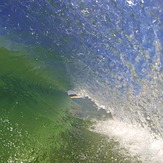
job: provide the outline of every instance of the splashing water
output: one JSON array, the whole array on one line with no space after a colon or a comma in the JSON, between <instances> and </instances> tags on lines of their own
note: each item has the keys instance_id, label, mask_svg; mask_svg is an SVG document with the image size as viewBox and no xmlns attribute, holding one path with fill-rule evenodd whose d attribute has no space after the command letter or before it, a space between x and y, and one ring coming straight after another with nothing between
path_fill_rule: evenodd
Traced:
<instances>
[{"instance_id":1,"label":"splashing water","mask_svg":"<svg viewBox=\"0 0 163 163\"><path fill-rule=\"evenodd\" d=\"M9 119L10 124L17 122L24 124L20 127L28 131L36 136L41 135L39 144L34 138L34 141L37 147L34 157L36 161L41 158L36 158L35 154L39 152L40 148L46 151L43 147L47 139L53 140L52 135L58 135L69 132L73 121L68 119L68 126L65 122L59 122L66 117L67 113L63 108L69 108L71 102L67 99L66 94L67 90L74 89L78 92L87 96L100 108L105 109L111 116L110 120L104 121L96 121L95 131L111 137L120 142L120 146L127 149L130 156L137 157L143 162L161 162L163 153L163 90L163 16L163 4L162 0L150 0L146 1L142 0L68 0L46 0L32 1L18 0L14 1L10 0L1 0L0 5L0 55L1 59L0 64L0 87L1 91L0 95L3 100L0 103L3 119ZM59 145L54 144L53 149L58 148L65 143L59 135ZM57 133L53 133L43 135L54 129ZM45 126L44 132L38 126ZM33 127L38 129L35 134ZM6 133L9 131L2 127ZM32 122L28 124L28 119ZM9 147L14 148L14 144Z\"/></svg>"},{"instance_id":2,"label":"splashing water","mask_svg":"<svg viewBox=\"0 0 163 163\"><path fill-rule=\"evenodd\" d=\"M120 151L125 153L123 154L125 155L129 155L134 157L136 156L143 162L147 162L145 163L152 162L161 162L163 159L163 142L162 138L158 137L157 138L149 132L139 126L134 125L126 123L119 121L113 120L115 121L108 121L98 122L96 126L95 127L94 131L98 132L113 138L119 142L120 142L121 148L124 148L128 150L128 153L122 150Z\"/></svg>"}]
</instances>

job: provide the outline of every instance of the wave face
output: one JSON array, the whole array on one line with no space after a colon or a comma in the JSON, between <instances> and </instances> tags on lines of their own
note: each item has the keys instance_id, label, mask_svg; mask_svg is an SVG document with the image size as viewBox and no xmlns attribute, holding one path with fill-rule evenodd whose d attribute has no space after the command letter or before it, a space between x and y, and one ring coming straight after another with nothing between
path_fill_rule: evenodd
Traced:
<instances>
[{"instance_id":1,"label":"wave face","mask_svg":"<svg viewBox=\"0 0 163 163\"><path fill-rule=\"evenodd\" d=\"M43 0L35 1L31 0L27 1L23 0L1 0L0 5L0 27L1 59L0 63L2 68L0 71L0 85L1 91L0 96L3 100L1 104L2 116L0 120L4 125L2 126L6 133L13 131L12 121L12 117L17 117L16 110L18 113L20 108L28 103L27 108L22 109L22 116L26 115L26 119L18 118L18 122L14 124L15 128L14 132L21 133L17 128L17 124L28 123L28 119L39 129L40 124L44 125L46 119L46 125L54 123L52 119L58 119L54 116L66 114L64 110L60 112L60 108L70 107L70 102L65 96L66 90L73 88L82 93L88 96L100 107L101 107L111 114L113 118L126 124L135 125L147 130L157 138L163 137L163 51L162 47L163 43L163 0L151 0L146 1L140 0L73 0L69 1L65 0ZM18 138L20 145L24 141L15 136L14 140L16 145ZM4 146L6 150L14 148L14 144L10 143L8 148ZM49 110L42 109L45 105L49 105ZM27 114L25 110L29 110L32 114ZM39 149L40 147L36 140L32 140L37 144ZM48 73L44 72L43 68L47 69ZM55 111L52 111L53 105L55 105ZM53 101L52 95L57 100ZM39 120L38 124L36 121L37 117ZM37 108L33 111L32 107ZM7 90L10 90L9 95ZM32 102L29 105L28 101ZM24 133L27 137L29 135Z\"/></svg>"}]
</instances>

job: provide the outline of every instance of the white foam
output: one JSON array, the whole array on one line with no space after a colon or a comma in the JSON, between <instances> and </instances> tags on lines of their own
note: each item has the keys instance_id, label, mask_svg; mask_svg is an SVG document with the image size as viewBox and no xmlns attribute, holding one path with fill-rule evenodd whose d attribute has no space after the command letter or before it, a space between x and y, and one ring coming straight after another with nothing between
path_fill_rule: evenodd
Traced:
<instances>
[{"instance_id":1,"label":"white foam","mask_svg":"<svg viewBox=\"0 0 163 163\"><path fill-rule=\"evenodd\" d=\"M155 136L155 135L144 129L139 126L135 126L116 120L110 120L106 121L99 121L94 127L94 131L106 135L110 138L112 138L120 143L121 148L125 148L129 153L130 156L137 157L144 163L163 163L163 139L157 137L157 140Z\"/></svg>"},{"instance_id":2,"label":"white foam","mask_svg":"<svg viewBox=\"0 0 163 163\"><path fill-rule=\"evenodd\" d=\"M127 2L129 6L135 6L136 4L135 5L134 0L126 0L126 2Z\"/></svg>"},{"instance_id":3,"label":"white foam","mask_svg":"<svg viewBox=\"0 0 163 163\"><path fill-rule=\"evenodd\" d=\"M156 134L149 132L147 127L146 129L141 127L140 124L134 125L118 120L114 118L114 120L110 119L106 121L97 121L96 125L93 127L95 132L97 132L105 135L109 137L110 138L112 138L120 143L120 148L121 148L123 155L126 150L122 150L124 147L128 152L125 153L127 155L129 154L130 156L139 158L143 163L163 163L163 139L157 135ZM85 90L80 90L80 94L81 93L83 97L87 97L91 100L100 108L100 107L104 108L108 112L112 110L111 108L108 108L100 103L99 101L95 100L95 98L91 98L92 96Z\"/></svg>"},{"instance_id":4,"label":"white foam","mask_svg":"<svg viewBox=\"0 0 163 163\"><path fill-rule=\"evenodd\" d=\"M110 112L106 107L105 105L101 104L96 100L94 99L96 98L92 98L87 91L83 89L81 91L79 88L78 92L81 97L85 98L86 97L90 99L91 101L95 103L99 110L100 109L105 109L107 112L108 114ZM80 91L79 92L79 90L80 90Z\"/></svg>"}]
</instances>

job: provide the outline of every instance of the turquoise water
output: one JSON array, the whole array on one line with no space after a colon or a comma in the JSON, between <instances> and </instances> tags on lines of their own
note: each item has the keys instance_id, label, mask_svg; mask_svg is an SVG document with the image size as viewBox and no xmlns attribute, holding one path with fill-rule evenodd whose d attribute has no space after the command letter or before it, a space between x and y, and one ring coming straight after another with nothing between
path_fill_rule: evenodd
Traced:
<instances>
[{"instance_id":1,"label":"turquoise water","mask_svg":"<svg viewBox=\"0 0 163 163\"><path fill-rule=\"evenodd\" d=\"M63 163L90 162L115 162L120 161L130 162L130 159L125 157L117 150L118 143L113 140L108 141L102 136L88 130L88 129L91 124L88 120L83 121L84 116L80 116L73 113L75 109L78 114L82 113L85 114L85 111L79 110L82 105L82 101L78 104L67 96L67 91L68 87L66 75L58 79L62 72L65 73L62 68L60 72L48 71L48 68L42 62L30 57L29 51L37 52L37 49L32 48L28 51L20 49L11 50L4 46L0 48L0 63L1 67L0 72L0 112L1 116L0 121L0 136L1 144L0 149L1 153L0 157L0 161L4 163L9 162L19 163L20 162L26 163L27 162ZM88 105L83 100L83 108L90 107L96 105L87 100ZM90 115L97 112L95 108L94 111L88 111Z\"/></svg>"},{"instance_id":2,"label":"turquoise water","mask_svg":"<svg viewBox=\"0 0 163 163\"><path fill-rule=\"evenodd\" d=\"M70 101L66 95L64 88L64 85L60 87L58 82L47 73L41 64L37 64L34 60L27 58L28 57L25 51L19 50L9 50L1 46L0 53L0 60L1 70L0 74L1 104L1 139L2 143L0 152L2 152L1 158L1 162L9 162L9 160L20 162L20 160L25 161L31 160L35 160L36 154L44 150L48 150L48 145L45 148L45 143L50 145L50 140L53 136L57 139L62 132L67 132L72 120L62 121L63 118L67 116L67 111L70 107ZM59 143L53 145L59 148L61 141L55 141Z\"/></svg>"},{"instance_id":3,"label":"turquoise water","mask_svg":"<svg viewBox=\"0 0 163 163\"><path fill-rule=\"evenodd\" d=\"M163 4L162 0L151 0L147 1L141 0L73 0L69 1L65 0L43 0L35 1L31 0L27 1L23 0L1 0L0 5L0 162L5 163L35 162L42 163L62 163L93 162L98 163L109 162L125 162L161 163L163 159L163 83L163 47ZM71 99L67 94L67 90L74 90L83 98L79 99Z\"/></svg>"}]
</instances>

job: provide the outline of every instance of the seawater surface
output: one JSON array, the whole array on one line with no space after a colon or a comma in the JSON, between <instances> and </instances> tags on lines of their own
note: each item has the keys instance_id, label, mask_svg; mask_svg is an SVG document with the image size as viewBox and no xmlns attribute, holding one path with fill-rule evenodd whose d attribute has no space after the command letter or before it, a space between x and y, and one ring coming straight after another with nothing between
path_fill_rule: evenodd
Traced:
<instances>
[{"instance_id":1,"label":"seawater surface","mask_svg":"<svg viewBox=\"0 0 163 163\"><path fill-rule=\"evenodd\" d=\"M0 162L5 163L35 162L56 163L72 163L80 162L87 163L91 162L106 163L130 162L161 163L163 159L163 63L163 2L160 0L86 0L57 0L40 0L36 1L30 0L1 0L0 3ZM73 89L83 98L79 99L72 99L67 95L67 91Z\"/></svg>"},{"instance_id":2,"label":"seawater surface","mask_svg":"<svg viewBox=\"0 0 163 163\"><path fill-rule=\"evenodd\" d=\"M14 49L8 49L5 45L0 48L0 63L1 67L0 74L0 93L1 101L0 105L1 109L0 128L0 136L1 144L0 149L1 153L0 158L0 162L24 162L47 162L45 163L54 162L62 163L60 162L97 162L111 162L123 160L130 162L130 157L126 157L116 150L119 143L111 139L109 142L102 136L88 130L88 127L91 125L89 121L83 120L84 116L76 115L80 113L85 114L83 110L77 111L84 103L83 109L88 109L88 113L93 116L93 112L101 117L101 116L97 111L97 106L89 100L79 102L70 100L70 99L67 95L67 90L71 84L67 82L66 74L63 70L61 65L56 66L56 69L52 71L47 71L48 69L42 62L30 57L29 50L30 52L38 53L38 49L28 47L28 52L23 46L19 44L19 49L15 43ZM92 113L89 109L94 106ZM4 38L3 43L6 41ZM20 49L21 46L24 50Z\"/></svg>"}]
</instances>

